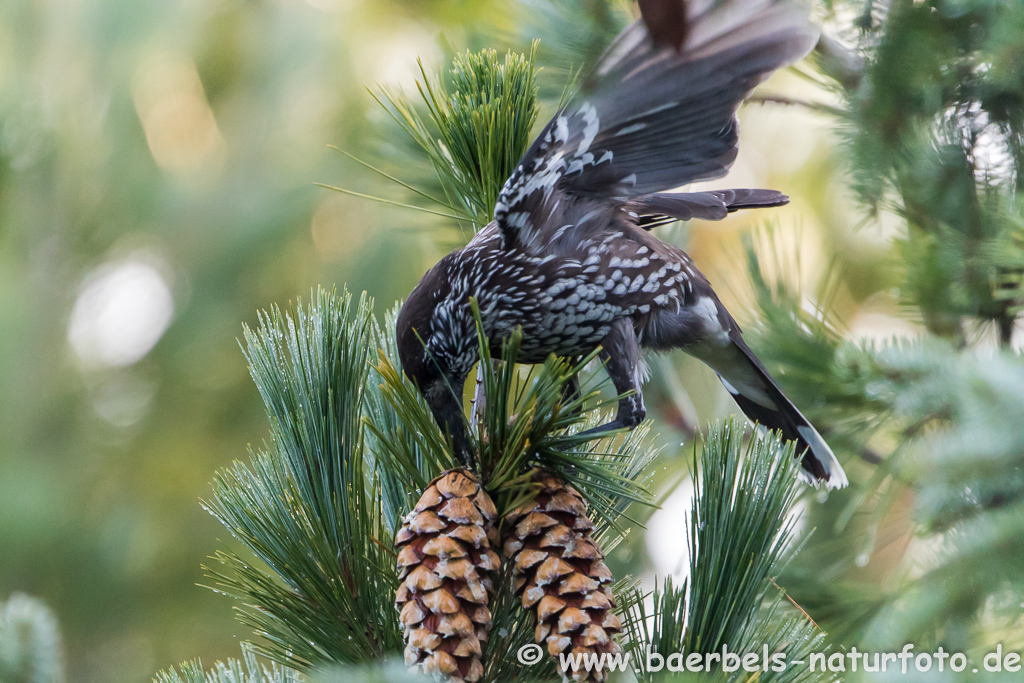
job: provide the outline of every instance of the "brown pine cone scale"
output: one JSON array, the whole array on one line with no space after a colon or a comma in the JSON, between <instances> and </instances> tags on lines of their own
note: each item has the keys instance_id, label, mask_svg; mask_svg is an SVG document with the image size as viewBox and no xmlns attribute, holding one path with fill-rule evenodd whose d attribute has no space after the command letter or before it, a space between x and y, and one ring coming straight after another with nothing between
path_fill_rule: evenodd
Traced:
<instances>
[{"instance_id":1,"label":"brown pine cone scale","mask_svg":"<svg viewBox=\"0 0 1024 683\"><path fill-rule=\"evenodd\" d=\"M470 471L458 469L444 473L429 484L396 536L400 585L396 595L396 605L406 644L405 655L406 665L425 673L441 673L451 680L473 683L483 675L481 654L492 624L489 602L493 587L493 574L499 570L499 558L492 548L497 542L495 505Z\"/></svg>"},{"instance_id":2,"label":"brown pine cone scale","mask_svg":"<svg viewBox=\"0 0 1024 683\"><path fill-rule=\"evenodd\" d=\"M532 611L536 619L535 638L556 660L560 654L616 654L622 651L612 637L622 629L621 620L613 613L615 603L611 588L613 577L604 561L603 553L590 536L594 526L586 513L586 505L579 493L556 477L547 473L537 473L533 480L541 489L533 501L510 512L505 519L504 557L514 565L515 587L525 609ZM607 679L607 671L581 669L577 671L562 671L564 677L579 681L602 681Z\"/></svg>"}]
</instances>

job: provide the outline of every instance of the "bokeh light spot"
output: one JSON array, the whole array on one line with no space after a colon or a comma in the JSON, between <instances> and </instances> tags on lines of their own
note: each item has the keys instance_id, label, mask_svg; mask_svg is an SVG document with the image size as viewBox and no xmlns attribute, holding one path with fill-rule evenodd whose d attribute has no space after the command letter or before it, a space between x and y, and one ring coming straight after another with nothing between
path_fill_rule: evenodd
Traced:
<instances>
[{"instance_id":1,"label":"bokeh light spot","mask_svg":"<svg viewBox=\"0 0 1024 683\"><path fill-rule=\"evenodd\" d=\"M133 97L137 112L143 126L150 151L157 165L166 170L184 172L211 165L217 168L223 159L225 145L194 64L190 61L183 61L161 58L145 65L139 71L133 91Z\"/></svg>"},{"instance_id":2,"label":"bokeh light spot","mask_svg":"<svg viewBox=\"0 0 1024 683\"><path fill-rule=\"evenodd\" d=\"M155 346L170 324L174 308L173 298L168 283L151 259L137 257L103 265L87 277L72 311L68 335L74 352L85 367L124 367L138 362Z\"/></svg>"}]
</instances>

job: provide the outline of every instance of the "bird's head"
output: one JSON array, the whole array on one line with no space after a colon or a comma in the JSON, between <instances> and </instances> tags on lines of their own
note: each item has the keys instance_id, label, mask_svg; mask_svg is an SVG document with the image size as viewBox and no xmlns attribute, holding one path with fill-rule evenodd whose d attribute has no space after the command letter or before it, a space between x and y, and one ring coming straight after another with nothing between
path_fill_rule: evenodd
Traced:
<instances>
[{"instance_id":1,"label":"bird's head","mask_svg":"<svg viewBox=\"0 0 1024 683\"><path fill-rule=\"evenodd\" d=\"M414 382L428 404L437 423L452 439L456 456L464 463L468 462L470 448L462 408L462 389L468 370L465 355L454 351L464 345L464 340L451 338L459 335L446 322L451 322L450 312L445 304L452 292L445 268L446 261L442 261L427 273L402 306L396 324L397 346L404 373ZM475 337L468 340L475 345Z\"/></svg>"},{"instance_id":2,"label":"bird's head","mask_svg":"<svg viewBox=\"0 0 1024 683\"><path fill-rule=\"evenodd\" d=\"M396 323L397 349L404 373L413 381L424 396L434 393L445 380L446 368L442 367L443 360L431 351L432 323L439 303L443 296L441 279L436 276L436 267L428 273L412 292L401 307Z\"/></svg>"}]
</instances>

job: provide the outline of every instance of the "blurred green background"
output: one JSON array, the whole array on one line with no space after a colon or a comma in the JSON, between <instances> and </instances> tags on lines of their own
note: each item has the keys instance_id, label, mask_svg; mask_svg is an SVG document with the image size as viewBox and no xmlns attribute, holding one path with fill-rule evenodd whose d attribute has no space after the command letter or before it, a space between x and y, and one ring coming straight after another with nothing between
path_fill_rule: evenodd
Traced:
<instances>
[{"instance_id":1,"label":"blurred green background","mask_svg":"<svg viewBox=\"0 0 1024 683\"><path fill-rule=\"evenodd\" d=\"M265 416L235 339L260 308L306 296L317 283L370 291L381 311L408 292L426 269L461 237L441 220L331 192L313 185L322 182L396 197L395 186L382 185L327 144L336 145L391 169L416 174L401 161L404 139L366 90L379 82L410 86L418 58L440 65L447 46L528 48L531 36L541 36L542 86L550 107L587 38L618 22L583 2L579 34L543 30L544 12L533 3L325 0L182 0L171 2L60 0L8 0L0 5L0 599L17 590L44 598L62 622L71 681L147 681L156 670L198 655L210 660L235 654L246 629L233 621L230 601L200 587L203 562L225 533L199 505L213 473L266 436ZM834 122L804 109L769 104L746 107L740 159L723 186L773 187L792 195L792 205L772 212L776 243L801 256L788 274L813 285L839 261L844 267L833 306L853 340L914 333L915 325L894 315L899 295L886 261L892 229L884 218L865 229L836 165ZM766 216L737 215L724 222L671 228L667 235L684 243L741 320L750 298L739 234ZM710 370L677 357L678 376L662 376L648 393L664 440L679 442L699 421L735 410ZM672 573L681 562L682 540L667 541L679 523L671 501L650 526L651 559L633 558L634 566ZM770 92L830 102L836 97L788 73L767 83ZM892 527L882 549L910 538L907 525ZM884 557L867 571L886 574Z\"/></svg>"}]
</instances>

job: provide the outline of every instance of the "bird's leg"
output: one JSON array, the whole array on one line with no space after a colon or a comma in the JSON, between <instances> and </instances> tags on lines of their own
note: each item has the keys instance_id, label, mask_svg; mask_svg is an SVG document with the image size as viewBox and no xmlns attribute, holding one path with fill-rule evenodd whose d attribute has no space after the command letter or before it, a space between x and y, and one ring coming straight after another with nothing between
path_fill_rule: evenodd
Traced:
<instances>
[{"instance_id":1,"label":"bird's leg","mask_svg":"<svg viewBox=\"0 0 1024 683\"><path fill-rule=\"evenodd\" d=\"M640 367L641 361L639 344L632 322L629 318L623 318L616 322L607 336L602 342L599 356L616 390L620 395L627 394L619 400L618 411L615 419L605 424L597 426L582 432L579 436L584 436L621 428L633 429L645 419L646 412L641 391L640 379L641 375Z\"/></svg>"},{"instance_id":2,"label":"bird's leg","mask_svg":"<svg viewBox=\"0 0 1024 683\"><path fill-rule=\"evenodd\" d=\"M478 364L475 376L475 381L474 396L471 403L470 423L470 427L475 429L480 421L484 408L485 399L484 390L484 377L485 369L482 362Z\"/></svg>"}]
</instances>

